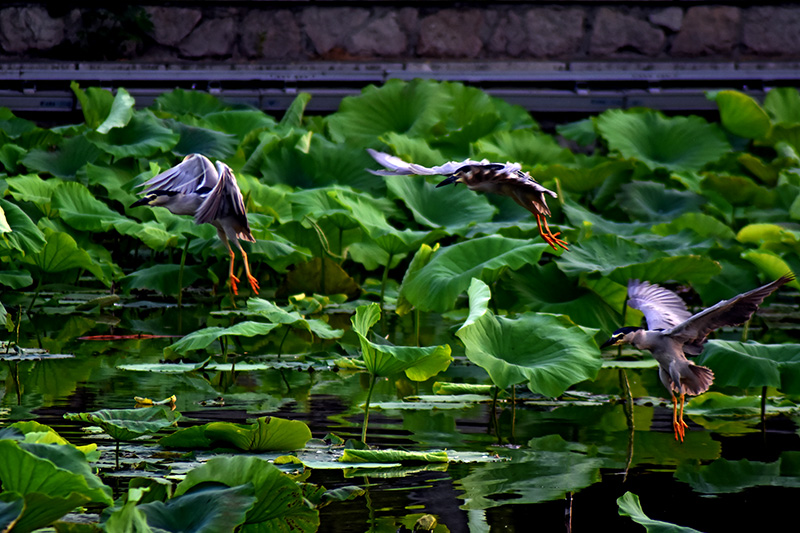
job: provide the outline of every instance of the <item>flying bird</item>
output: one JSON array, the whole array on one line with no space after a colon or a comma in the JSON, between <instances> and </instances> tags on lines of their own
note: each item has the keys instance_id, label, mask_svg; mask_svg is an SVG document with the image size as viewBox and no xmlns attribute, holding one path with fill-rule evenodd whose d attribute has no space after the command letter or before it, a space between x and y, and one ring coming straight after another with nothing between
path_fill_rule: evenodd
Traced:
<instances>
[{"instance_id":1,"label":"flying bird","mask_svg":"<svg viewBox=\"0 0 800 533\"><path fill-rule=\"evenodd\" d=\"M676 440L683 441L687 425L683 419L685 395L698 395L708 390L714 379L712 369L694 364L685 355L699 355L711 332L721 327L743 324L753 315L762 301L780 287L795 278L789 273L766 285L719 302L715 305L693 315L688 310L683 300L675 293L658 285L633 280L629 280L627 305L643 312L648 327L624 327L617 330L601 347L629 344L640 350L649 350L659 364L659 378L672 396L673 408L673 426ZM680 409L678 413L676 392L680 399Z\"/></svg>"},{"instance_id":2,"label":"flying bird","mask_svg":"<svg viewBox=\"0 0 800 533\"><path fill-rule=\"evenodd\" d=\"M232 171L225 163L218 160L214 166L209 159L200 154L189 154L179 164L155 176L139 186L145 188L143 197L134 203L131 207L147 205L153 207L160 206L177 215L193 215L196 224L210 223L216 228L218 236L225 245L230 255L229 279L234 294L238 294L237 284L240 280L234 274L234 253L230 245L230 240L234 242L241 252L245 267L247 279L253 291L258 294L259 285L257 280L251 273L247 256L238 239L255 242L250 230L242 195Z\"/></svg>"},{"instance_id":3,"label":"flying bird","mask_svg":"<svg viewBox=\"0 0 800 533\"><path fill-rule=\"evenodd\" d=\"M437 188L445 185L463 183L471 190L494 193L509 197L536 217L539 232L543 239L557 251L559 246L568 251L567 242L558 238L559 233L552 233L545 218L552 215L546 201L546 194L557 199L557 194L539 184L527 173L522 171L520 163L492 163L487 160L477 161L468 159L460 162L451 161L440 166L428 167L404 161L398 157L367 148L368 153L380 164L385 167L385 170L367 170L376 175L442 175L448 177L438 184Z\"/></svg>"}]
</instances>

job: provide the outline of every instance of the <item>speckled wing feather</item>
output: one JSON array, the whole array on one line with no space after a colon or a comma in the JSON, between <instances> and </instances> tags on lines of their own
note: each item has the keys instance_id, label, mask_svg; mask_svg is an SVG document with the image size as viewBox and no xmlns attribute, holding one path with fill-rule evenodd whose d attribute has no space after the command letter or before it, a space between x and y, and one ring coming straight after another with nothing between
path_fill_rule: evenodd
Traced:
<instances>
[{"instance_id":1,"label":"speckled wing feather","mask_svg":"<svg viewBox=\"0 0 800 533\"><path fill-rule=\"evenodd\" d=\"M632 308L640 310L644 315L647 323L648 329L653 330L674 328L689 319L692 315L688 310L684 301L675 293L658 285L651 284L646 281L630 280L628 284L628 298L627 305Z\"/></svg>"},{"instance_id":2,"label":"speckled wing feather","mask_svg":"<svg viewBox=\"0 0 800 533\"><path fill-rule=\"evenodd\" d=\"M145 193L158 190L163 191L173 191L177 193L190 194L203 189L209 190L216 186L218 181L218 173L209 159L200 154L190 154L181 163L157 175L139 186L146 187Z\"/></svg>"}]
</instances>

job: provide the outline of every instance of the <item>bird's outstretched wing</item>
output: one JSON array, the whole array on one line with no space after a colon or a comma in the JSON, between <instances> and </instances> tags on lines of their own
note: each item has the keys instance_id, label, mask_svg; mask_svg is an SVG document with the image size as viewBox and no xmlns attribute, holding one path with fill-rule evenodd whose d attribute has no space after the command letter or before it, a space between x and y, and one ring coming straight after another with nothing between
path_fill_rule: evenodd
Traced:
<instances>
[{"instance_id":1,"label":"bird's outstretched wing","mask_svg":"<svg viewBox=\"0 0 800 533\"><path fill-rule=\"evenodd\" d=\"M477 161L469 160L458 162L453 161L445 163L441 166L427 167L417 164L404 161L398 157L371 149L366 150L379 164L386 168L383 170L377 170L367 169L368 172L377 175L448 175L452 174L462 167L470 165L485 165L490 164L488 160Z\"/></svg>"},{"instance_id":2,"label":"bird's outstretched wing","mask_svg":"<svg viewBox=\"0 0 800 533\"><path fill-rule=\"evenodd\" d=\"M652 284L646 281L630 280L628 284L628 306L643 311L649 330L674 328L687 320L692 316L683 300L675 293L658 285Z\"/></svg>"},{"instance_id":3,"label":"bird's outstretched wing","mask_svg":"<svg viewBox=\"0 0 800 533\"><path fill-rule=\"evenodd\" d=\"M207 195L195 214L195 223L200 224L210 222L228 217L234 217L244 231L238 232L237 237L251 242L255 242L249 228L243 198L232 170L225 164L218 160L216 170L219 176L219 180L214 187Z\"/></svg>"},{"instance_id":4,"label":"bird's outstretched wing","mask_svg":"<svg viewBox=\"0 0 800 533\"><path fill-rule=\"evenodd\" d=\"M190 194L203 189L209 190L215 187L218 181L218 173L211 161L201 154L192 154L184 158L181 163L157 175L140 185L146 188L145 193L158 190L163 191L172 191L177 193Z\"/></svg>"},{"instance_id":5,"label":"bird's outstretched wing","mask_svg":"<svg viewBox=\"0 0 800 533\"><path fill-rule=\"evenodd\" d=\"M752 316L763 301L767 297L781 286L793 280L794 276L789 274L763 286L722 301L698 313L674 328L669 333L675 340L685 343L684 349L689 353L693 353L692 347L700 348L710 332L720 327L742 324Z\"/></svg>"}]
</instances>

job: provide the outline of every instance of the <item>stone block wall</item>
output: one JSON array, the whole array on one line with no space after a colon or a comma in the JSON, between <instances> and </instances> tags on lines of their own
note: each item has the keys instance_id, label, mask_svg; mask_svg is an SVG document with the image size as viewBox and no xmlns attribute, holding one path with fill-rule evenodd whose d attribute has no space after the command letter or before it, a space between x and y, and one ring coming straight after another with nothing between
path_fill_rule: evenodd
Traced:
<instances>
[{"instance_id":1,"label":"stone block wall","mask_svg":"<svg viewBox=\"0 0 800 533\"><path fill-rule=\"evenodd\" d=\"M0 61L11 62L43 60L98 61L120 60L150 62L190 63L207 62L259 63L302 62L320 60L448 60L671 61L693 59L773 62L800 60L800 4L671 2L575 2L554 0L531 3L472 2L428 4L424 3L350 2L346 4L297 2L178 2L174 4L139 2L104 8L71 8L67 5L35 2L5 3L0 8Z\"/></svg>"}]
</instances>

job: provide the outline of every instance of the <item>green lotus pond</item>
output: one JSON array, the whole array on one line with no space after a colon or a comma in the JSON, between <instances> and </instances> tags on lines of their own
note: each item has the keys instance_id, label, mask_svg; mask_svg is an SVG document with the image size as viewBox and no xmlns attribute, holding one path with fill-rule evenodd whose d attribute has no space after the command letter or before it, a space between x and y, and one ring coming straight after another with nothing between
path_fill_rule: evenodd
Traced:
<instances>
[{"instance_id":1,"label":"green lotus pond","mask_svg":"<svg viewBox=\"0 0 800 533\"><path fill-rule=\"evenodd\" d=\"M645 279L677 291L695 311L800 268L800 92L775 88L762 103L733 90L708 95L719 106L719 119L666 115L649 109L613 110L546 132L523 110L458 83L393 80L343 101L340 110L326 117L304 115L309 95L301 95L281 119L199 92L174 90L140 110L127 92L74 86L85 122L46 129L1 109L0 244L0 379L0 526L15 532L232 531L471 531L590 530L600 525L618 531L710 531L755 529L766 519L791 521L800 483L798 281L782 287L745 326L718 330L696 361L715 371L712 390L688 401L686 442L674 441L671 406L650 355L597 348L617 327L641 323L642 313L625 307L627 280ZM256 242L245 247L262 291L234 296L226 285L229 256L212 229L161 209L133 208L139 185L192 152L227 161L238 177ZM549 224L569 242L570 251L554 250L541 240L533 217L506 198L482 195L460 186L436 190L437 177L376 177L366 148L380 149L427 166L464 158L517 161L542 184L558 192Z\"/></svg>"}]
</instances>

